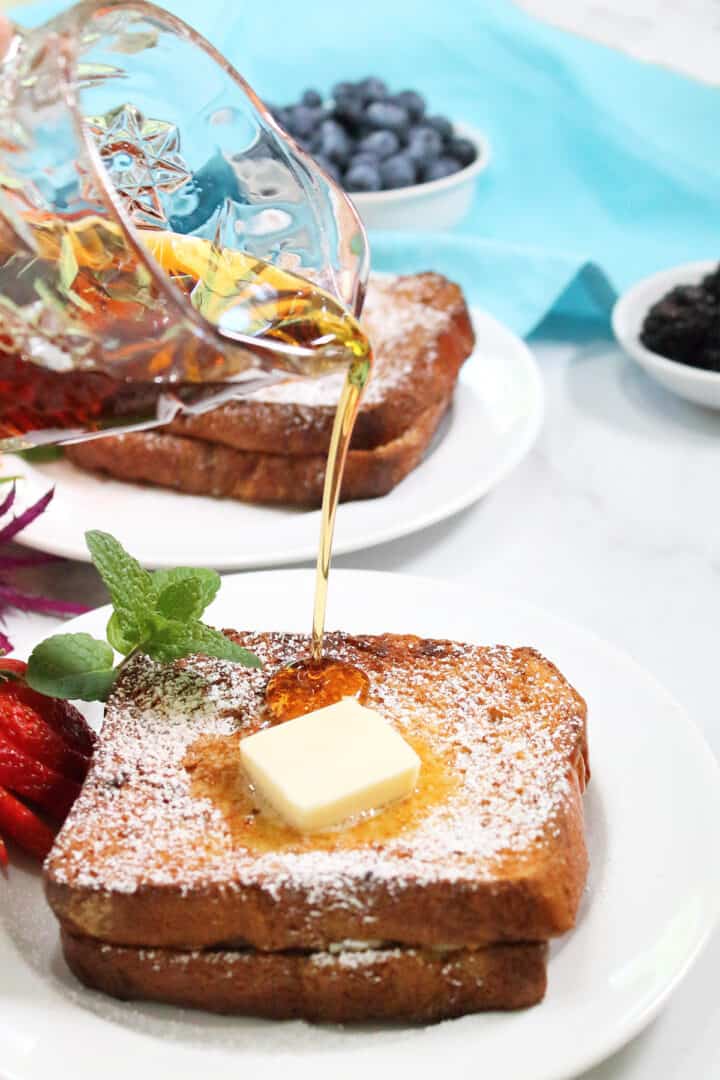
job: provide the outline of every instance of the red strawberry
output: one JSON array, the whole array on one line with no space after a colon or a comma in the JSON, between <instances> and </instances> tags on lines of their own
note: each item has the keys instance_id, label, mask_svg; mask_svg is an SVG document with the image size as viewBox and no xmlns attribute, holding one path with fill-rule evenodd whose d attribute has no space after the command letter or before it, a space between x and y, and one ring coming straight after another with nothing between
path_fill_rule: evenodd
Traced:
<instances>
[{"instance_id":1,"label":"red strawberry","mask_svg":"<svg viewBox=\"0 0 720 1080\"><path fill-rule=\"evenodd\" d=\"M23 680L27 667L26 662L7 657L0 657L0 699L2 690L9 694L9 687L14 688L14 694L29 707L35 710L45 722L75 753L87 758L92 756L97 741L97 737L78 710L70 702L49 697L32 690ZM11 677L2 682L3 672L8 672ZM3 710L0 702L0 716Z\"/></svg>"},{"instance_id":2,"label":"red strawberry","mask_svg":"<svg viewBox=\"0 0 720 1080\"><path fill-rule=\"evenodd\" d=\"M34 759L0 733L0 784L41 807L59 821L64 820L80 791L80 785Z\"/></svg>"},{"instance_id":3,"label":"red strawberry","mask_svg":"<svg viewBox=\"0 0 720 1080\"><path fill-rule=\"evenodd\" d=\"M9 860L6 846L1 836L0 837L0 868L7 868Z\"/></svg>"},{"instance_id":4,"label":"red strawberry","mask_svg":"<svg viewBox=\"0 0 720 1080\"><path fill-rule=\"evenodd\" d=\"M15 676L20 677L24 676L27 668L26 662L8 657L0 657L0 679L5 671L11 676Z\"/></svg>"},{"instance_id":5,"label":"red strawberry","mask_svg":"<svg viewBox=\"0 0 720 1080\"><path fill-rule=\"evenodd\" d=\"M70 778L82 782L87 774L89 759L70 747L45 720L38 710L38 700L41 696L19 683L7 681L0 684L0 731L14 744L40 762ZM44 702L40 701L44 711Z\"/></svg>"},{"instance_id":6,"label":"red strawberry","mask_svg":"<svg viewBox=\"0 0 720 1080\"><path fill-rule=\"evenodd\" d=\"M32 812L2 787L0 787L0 826L6 835L12 839L23 849L41 859L47 855L54 841L54 835L51 829ZM7 866L7 854L4 843L0 840L1 849L4 855L0 854L0 862Z\"/></svg>"},{"instance_id":7,"label":"red strawberry","mask_svg":"<svg viewBox=\"0 0 720 1080\"><path fill-rule=\"evenodd\" d=\"M25 700L38 702L37 706L44 720L75 752L87 758L92 758L97 742L97 736L78 709L68 701L47 697L25 686L24 690Z\"/></svg>"}]
</instances>

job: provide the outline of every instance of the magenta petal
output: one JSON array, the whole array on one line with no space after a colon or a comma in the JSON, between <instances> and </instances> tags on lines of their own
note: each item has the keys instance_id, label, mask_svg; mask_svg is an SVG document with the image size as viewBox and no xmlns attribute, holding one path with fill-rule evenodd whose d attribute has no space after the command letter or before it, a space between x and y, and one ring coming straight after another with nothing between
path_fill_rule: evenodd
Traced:
<instances>
[{"instance_id":1,"label":"magenta petal","mask_svg":"<svg viewBox=\"0 0 720 1080\"><path fill-rule=\"evenodd\" d=\"M0 631L0 656L4 656L8 652L12 651L13 646L9 638L5 634Z\"/></svg>"},{"instance_id":2,"label":"magenta petal","mask_svg":"<svg viewBox=\"0 0 720 1080\"><path fill-rule=\"evenodd\" d=\"M37 613L82 614L89 610L87 606L65 601L57 600L33 594L24 593L8 585L0 585L0 607L11 606L18 610Z\"/></svg>"},{"instance_id":3,"label":"magenta petal","mask_svg":"<svg viewBox=\"0 0 720 1080\"><path fill-rule=\"evenodd\" d=\"M54 488L51 488L38 500L19 515L13 518L11 522L0 530L0 543L6 542L10 540L40 515L44 511L54 495Z\"/></svg>"},{"instance_id":4,"label":"magenta petal","mask_svg":"<svg viewBox=\"0 0 720 1080\"><path fill-rule=\"evenodd\" d=\"M12 506L14 502L16 494L16 483L13 481L10 491L0 505L0 516L4 515Z\"/></svg>"},{"instance_id":5,"label":"magenta petal","mask_svg":"<svg viewBox=\"0 0 720 1080\"><path fill-rule=\"evenodd\" d=\"M36 552L31 554L20 556L0 555L0 572L7 570L20 569L61 561L59 556L42 552Z\"/></svg>"}]
</instances>

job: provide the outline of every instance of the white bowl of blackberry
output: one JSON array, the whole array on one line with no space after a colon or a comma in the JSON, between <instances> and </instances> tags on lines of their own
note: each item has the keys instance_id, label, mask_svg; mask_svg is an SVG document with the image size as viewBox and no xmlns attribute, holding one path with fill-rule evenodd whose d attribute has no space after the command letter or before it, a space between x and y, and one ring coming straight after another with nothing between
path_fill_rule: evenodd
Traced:
<instances>
[{"instance_id":1,"label":"white bowl of blackberry","mask_svg":"<svg viewBox=\"0 0 720 1080\"><path fill-rule=\"evenodd\" d=\"M326 98L317 89L306 89L295 104L270 107L278 123L350 194L368 230L447 230L462 220L470 208L474 195L477 178L490 162L490 148L486 136L468 125L429 113L425 98L414 89L392 93L382 79L369 77L359 81L337 83Z\"/></svg>"},{"instance_id":2,"label":"white bowl of blackberry","mask_svg":"<svg viewBox=\"0 0 720 1080\"><path fill-rule=\"evenodd\" d=\"M720 264L712 260L704 260L674 267L654 274L636 283L615 304L612 319L615 336L628 355L640 365L648 375L673 393L705 408L720 410Z\"/></svg>"}]
</instances>

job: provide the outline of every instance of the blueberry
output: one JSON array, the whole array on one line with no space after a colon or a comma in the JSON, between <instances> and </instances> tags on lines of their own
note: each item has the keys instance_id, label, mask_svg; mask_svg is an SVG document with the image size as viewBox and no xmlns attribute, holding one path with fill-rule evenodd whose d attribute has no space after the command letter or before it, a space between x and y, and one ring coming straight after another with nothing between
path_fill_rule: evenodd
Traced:
<instances>
[{"instance_id":1,"label":"blueberry","mask_svg":"<svg viewBox=\"0 0 720 1080\"><path fill-rule=\"evenodd\" d=\"M369 127L376 130L385 129L392 131L402 137L407 132L409 123L407 111L400 106L386 102L372 102L365 111L365 119Z\"/></svg>"},{"instance_id":2,"label":"blueberry","mask_svg":"<svg viewBox=\"0 0 720 1080\"><path fill-rule=\"evenodd\" d=\"M388 94L388 89L386 83L382 80L376 77L368 77L357 84L357 89L359 93L367 103L381 101L387 98Z\"/></svg>"},{"instance_id":3,"label":"blueberry","mask_svg":"<svg viewBox=\"0 0 720 1080\"><path fill-rule=\"evenodd\" d=\"M453 137L450 141L448 148L449 155L458 160L463 167L470 165L477 158L477 149L471 140L461 137Z\"/></svg>"},{"instance_id":4,"label":"blueberry","mask_svg":"<svg viewBox=\"0 0 720 1080\"><path fill-rule=\"evenodd\" d=\"M335 99L332 112L333 116L338 120L341 121L346 128L355 129L361 124L364 114L364 106L362 100L356 97L348 96L342 96Z\"/></svg>"},{"instance_id":5,"label":"blueberry","mask_svg":"<svg viewBox=\"0 0 720 1080\"><path fill-rule=\"evenodd\" d=\"M391 189L409 186L415 183L417 178L417 171L415 163L407 155L399 153L387 159L380 164L380 174L384 188Z\"/></svg>"},{"instance_id":6,"label":"blueberry","mask_svg":"<svg viewBox=\"0 0 720 1080\"><path fill-rule=\"evenodd\" d=\"M305 105L297 105L287 111L287 118L288 130L295 136L300 139L308 138L313 132L317 125L317 111Z\"/></svg>"},{"instance_id":7,"label":"blueberry","mask_svg":"<svg viewBox=\"0 0 720 1080\"><path fill-rule=\"evenodd\" d=\"M321 124L319 132L319 152L325 157L341 166L346 165L352 151L352 141L343 127L336 120L328 119Z\"/></svg>"},{"instance_id":8,"label":"blueberry","mask_svg":"<svg viewBox=\"0 0 720 1080\"><path fill-rule=\"evenodd\" d=\"M370 162L360 162L351 166L345 175L345 187L350 192L369 192L381 190L382 182L378 166Z\"/></svg>"},{"instance_id":9,"label":"blueberry","mask_svg":"<svg viewBox=\"0 0 720 1080\"><path fill-rule=\"evenodd\" d=\"M303 93L301 99L301 104L308 106L312 108L317 108L322 106L322 98L318 91L312 88L308 88Z\"/></svg>"},{"instance_id":10,"label":"blueberry","mask_svg":"<svg viewBox=\"0 0 720 1080\"><path fill-rule=\"evenodd\" d=\"M406 153L416 164L424 163L426 164L440 156L443 146L441 137L433 128L422 125L410 128Z\"/></svg>"},{"instance_id":11,"label":"blueberry","mask_svg":"<svg viewBox=\"0 0 720 1080\"><path fill-rule=\"evenodd\" d=\"M317 152L314 156L316 161L324 171L332 177L337 183L341 183L341 171L338 165L328 158Z\"/></svg>"},{"instance_id":12,"label":"blueberry","mask_svg":"<svg viewBox=\"0 0 720 1080\"><path fill-rule=\"evenodd\" d=\"M407 90L394 95L391 100L406 110L412 122L417 122L421 120L425 114L426 104L425 100L417 91Z\"/></svg>"},{"instance_id":13,"label":"blueberry","mask_svg":"<svg viewBox=\"0 0 720 1080\"><path fill-rule=\"evenodd\" d=\"M443 140L450 140L453 135L453 126L449 119L440 115L425 118L425 123L439 134Z\"/></svg>"},{"instance_id":14,"label":"blueberry","mask_svg":"<svg viewBox=\"0 0 720 1080\"><path fill-rule=\"evenodd\" d=\"M366 150L357 150L351 157L348 166L348 170L352 168L357 164L365 163L369 163L376 167L379 167L379 159L376 154L374 154Z\"/></svg>"},{"instance_id":15,"label":"blueberry","mask_svg":"<svg viewBox=\"0 0 720 1080\"><path fill-rule=\"evenodd\" d=\"M346 81L337 83L332 88L332 96L334 99L358 97L358 96L355 84Z\"/></svg>"},{"instance_id":16,"label":"blueberry","mask_svg":"<svg viewBox=\"0 0 720 1080\"><path fill-rule=\"evenodd\" d=\"M457 159L447 156L443 156L429 163L423 171L423 179L426 181L438 180L451 175L457 172L462 168L461 164Z\"/></svg>"},{"instance_id":17,"label":"blueberry","mask_svg":"<svg viewBox=\"0 0 720 1080\"><path fill-rule=\"evenodd\" d=\"M400 142L398 136L392 131L386 129L372 132L358 141L358 152L367 152L373 155L380 160L391 156L397 153L400 148Z\"/></svg>"}]
</instances>

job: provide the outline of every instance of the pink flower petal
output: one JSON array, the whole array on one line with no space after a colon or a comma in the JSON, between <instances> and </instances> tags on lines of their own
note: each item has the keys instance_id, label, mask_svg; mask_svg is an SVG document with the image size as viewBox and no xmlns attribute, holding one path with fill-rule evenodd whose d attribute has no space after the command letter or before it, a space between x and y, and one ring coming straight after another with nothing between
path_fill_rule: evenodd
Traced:
<instances>
[{"instance_id":1,"label":"pink flower petal","mask_svg":"<svg viewBox=\"0 0 720 1080\"><path fill-rule=\"evenodd\" d=\"M74 614L82 614L89 610L87 606L67 601L57 600L33 594L25 593L8 584L0 584L0 607L12 607L21 611L41 613Z\"/></svg>"},{"instance_id":2,"label":"pink flower petal","mask_svg":"<svg viewBox=\"0 0 720 1080\"><path fill-rule=\"evenodd\" d=\"M35 503L13 519L10 523L0 530L0 544L9 541L34 520L44 511L54 495L54 488L51 488L39 499Z\"/></svg>"},{"instance_id":3,"label":"pink flower petal","mask_svg":"<svg viewBox=\"0 0 720 1080\"><path fill-rule=\"evenodd\" d=\"M19 556L4 555L0 554L0 572L6 570L19 569L52 563L61 561L59 556L54 555L42 552L35 552L27 555Z\"/></svg>"},{"instance_id":4,"label":"pink flower petal","mask_svg":"<svg viewBox=\"0 0 720 1080\"><path fill-rule=\"evenodd\" d=\"M16 493L16 483L13 481L11 488L7 495L0 505L0 516L1 516L10 510L14 502Z\"/></svg>"}]
</instances>

